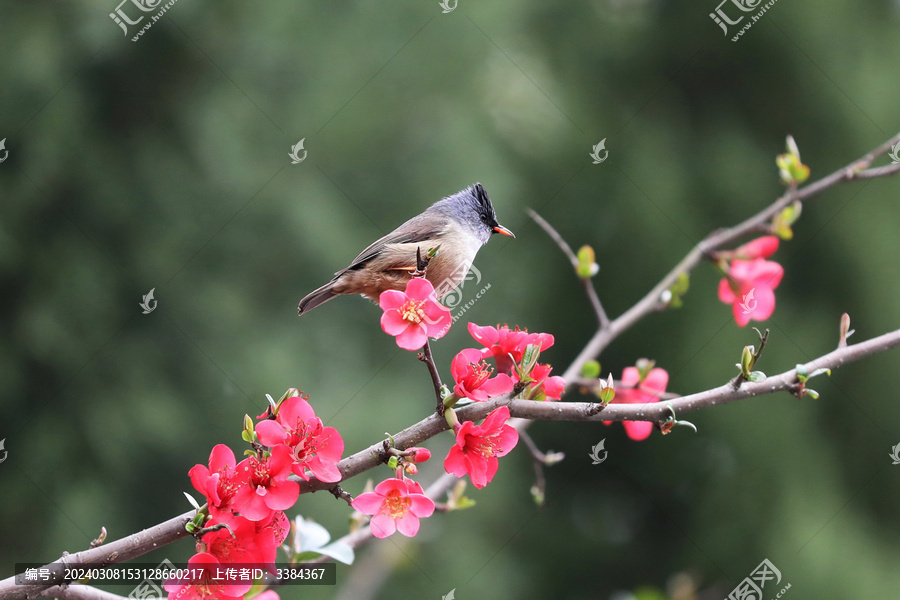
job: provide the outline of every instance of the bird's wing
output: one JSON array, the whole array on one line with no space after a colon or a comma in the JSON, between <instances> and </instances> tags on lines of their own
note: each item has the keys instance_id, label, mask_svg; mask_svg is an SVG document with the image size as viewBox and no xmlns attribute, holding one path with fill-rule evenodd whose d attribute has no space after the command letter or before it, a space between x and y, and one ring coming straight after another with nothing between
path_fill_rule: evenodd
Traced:
<instances>
[{"instance_id":1,"label":"bird's wing","mask_svg":"<svg viewBox=\"0 0 900 600\"><path fill-rule=\"evenodd\" d=\"M424 226L417 217L405 223L390 233L379 239L363 250L352 262L349 266L335 273L335 278L346 272L360 267L378 255L390 244L415 243L433 239L441 233L444 228L432 225ZM429 248L422 248L423 253Z\"/></svg>"}]
</instances>

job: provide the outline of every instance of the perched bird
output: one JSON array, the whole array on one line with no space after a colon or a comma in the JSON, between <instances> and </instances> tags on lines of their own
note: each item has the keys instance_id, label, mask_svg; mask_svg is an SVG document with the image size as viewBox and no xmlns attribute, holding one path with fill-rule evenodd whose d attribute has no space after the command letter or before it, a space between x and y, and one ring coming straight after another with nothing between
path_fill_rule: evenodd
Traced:
<instances>
[{"instance_id":1,"label":"perched bird","mask_svg":"<svg viewBox=\"0 0 900 600\"><path fill-rule=\"evenodd\" d=\"M362 251L349 266L337 272L331 281L304 297L298 305L298 314L303 314L339 295L360 294L377 303L381 293L387 289L404 290L417 266L417 249L421 249L422 257L429 249L438 248L437 255L432 258L426 270L426 277L435 288L439 298L456 288L464 279L479 249L496 233L515 237L511 231L498 223L492 204L480 182L437 202L422 213L412 218Z\"/></svg>"}]
</instances>

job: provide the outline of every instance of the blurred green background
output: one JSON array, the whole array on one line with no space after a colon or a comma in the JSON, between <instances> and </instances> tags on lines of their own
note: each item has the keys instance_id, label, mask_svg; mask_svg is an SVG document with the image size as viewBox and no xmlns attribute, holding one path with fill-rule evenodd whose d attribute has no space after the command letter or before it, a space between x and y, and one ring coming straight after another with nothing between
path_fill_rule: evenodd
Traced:
<instances>
[{"instance_id":1,"label":"blurred green background","mask_svg":"<svg viewBox=\"0 0 900 600\"><path fill-rule=\"evenodd\" d=\"M424 417L434 404L427 371L379 329L379 309L359 298L341 298L300 319L295 304L372 241L441 197L480 180L516 239L492 239L475 262L489 290L434 350L445 379L454 353L473 344L463 322L515 324L556 335L557 345L543 356L561 372L594 331L593 314L563 255L523 212L535 208L575 246L593 244L602 270L594 281L611 316L625 311L709 231L737 223L767 205L782 191L773 159L793 133L815 179L851 162L898 131L900 2L779 1L735 44L709 17L717 2L628 0L483 2L462 1L446 15L437 2L178 1L135 43L109 17L118 0L86 2L7 2L0 5L0 132L10 155L0 166L0 433L10 454L0 466L0 577L12 575L15 562L44 561L85 548L104 525L115 539L186 511L187 470L222 442L241 452L241 418L293 385L309 393L319 416L342 432L350 454ZM524 444L503 460L497 478L483 490L467 490L478 506L426 520L418 537L375 542L359 552L358 571L339 565L337 588L283 588L282 598L439 598L455 588L455 598L723 598L766 557L780 569L790 598L894 597L899 586L900 472L887 455L900 438L894 351L815 380L821 400L770 395L690 415L700 433L683 429L636 444L617 425L537 423L530 430L540 448L566 452L567 460L547 470L547 504L538 508L529 495L534 470ZM769 347L758 368L774 374L835 348L840 313L850 312L858 341L900 327L900 179L844 184L806 204L795 235L773 258L785 266ZM683 309L651 315L619 339L601 357L605 374L650 356L671 374L669 390L686 394L719 385L732 376L742 346L756 340L716 298L717 272L708 264L696 269ZM342 536L349 512L345 504L320 493L301 497L295 509ZM438 474L451 438L445 434L427 444L437 455L419 476L426 483ZM153 553L146 560L187 560L193 544L186 540ZM587 153L604 137L610 158L595 166ZM594 467L587 453L604 438L609 460ZM137 303L153 287L159 308L145 316ZM303 137L308 157L292 166L287 152ZM355 495L366 481L360 476L345 485Z\"/></svg>"}]
</instances>

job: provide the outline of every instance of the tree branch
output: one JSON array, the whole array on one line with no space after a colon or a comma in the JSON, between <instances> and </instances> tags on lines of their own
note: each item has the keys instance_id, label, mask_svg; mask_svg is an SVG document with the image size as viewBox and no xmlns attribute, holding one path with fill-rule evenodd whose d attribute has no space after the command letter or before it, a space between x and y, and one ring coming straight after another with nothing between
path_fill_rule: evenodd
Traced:
<instances>
[{"instance_id":1,"label":"tree branch","mask_svg":"<svg viewBox=\"0 0 900 600\"><path fill-rule=\"evenodd\" d=\"M570 387L585 363L596 358L613 340L639 320L650 313L659 310L666 305L660 301L661 296L676 280L682 272L689 272L711 253L732 244L747 235L758 230L782 210L796 201L810 198L843 181L872 178L892 175L900 171L900 165L891 164L874 168L868 168L875 159L889 151L894 144L900 142L900 132L866 155L829 175L799 189L790 189L775 202L736 226L711 233L698 244L646 295L623 314L610 322L607 327L601 327L562 375Z\"/></svg>"},{"instance_id":2,"label":"tree branch","mask_svg":"<svg viewBox=\"0 0 900 600\"><path fill-rule=\"evenodd\" d=\"M800 189L790 189L774 203L736 226L710 234L679 262L652 290L630 309L612 321L601 318L602 308L597 298L599 329L563 375L569 386L578 385L582 366L597 356L620 334L646 315L665 306L660 299L661 294L673 284L680 273L690 271L712 252L731 244L749 233L761 230L765 223L793 202L814 196L842 181L890 176L900 171L900 164L869 168L873 160L891 149L900 139L899 133L856 162ZM648 404L610 404L597 413L595 403L555 402L539 402L528 400L514 400L508 395L463 407L456 412L461 420L479 421L501 405L508 405L516 427L522 430L533 420L601 421L642 420L663 423L670 415L670 408L680 414L760 395L797 389L797 370L793 369L756 383L748 382L735 389L730 382L716 388L668 401ZM126 561L187 536L185 526L195 514L190 511L155 526L101 546L66 556L48 567L61 578L63 565L92 564L112 564ZM819 368L836 369L844 365L900 345L900 329L860 343L841 347L806 364L807 373ZM119 597L87 586L71 585L64 590L45 584L19 586L12 577L0 581L0 600L45 596L106 600ZM417 445L450 427L442 416L434 414L394 435L395 447L403 449ZM343 482L384 462L383 443L379 442L344 459L338 464ZM426 492L434 498L447 491L458 478L444 474ZM313 476L309 482L300 481L302 493L334 488L334 483L320 482ZM563 239L547 224L554 238L570 259L575 255ZM365 528L342 538L353 540L355 546L369 535ZM440 380L432 374L437 389ZM588 280L588 295L593 288Z\"/></svg>"}]
</instances>

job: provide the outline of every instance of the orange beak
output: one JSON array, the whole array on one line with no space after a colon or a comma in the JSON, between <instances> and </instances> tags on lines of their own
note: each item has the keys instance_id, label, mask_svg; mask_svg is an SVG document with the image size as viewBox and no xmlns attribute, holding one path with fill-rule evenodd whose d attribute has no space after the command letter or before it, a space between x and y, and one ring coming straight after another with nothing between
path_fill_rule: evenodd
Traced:
<instances>
[{"instance_id":1,"label":"orange beak","mask_svg":"<svg viewBox=\"0 0 900 600\"><path fill-rule=\"evenodd\" d=\"M517 237L510 230L500 224L492 229L497 233L508 236L513 238Z\"/></svg>"}]
</instances>

